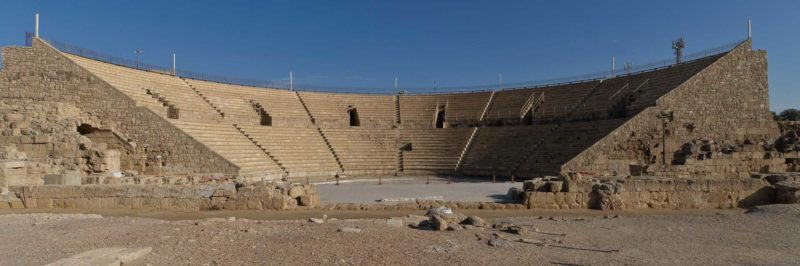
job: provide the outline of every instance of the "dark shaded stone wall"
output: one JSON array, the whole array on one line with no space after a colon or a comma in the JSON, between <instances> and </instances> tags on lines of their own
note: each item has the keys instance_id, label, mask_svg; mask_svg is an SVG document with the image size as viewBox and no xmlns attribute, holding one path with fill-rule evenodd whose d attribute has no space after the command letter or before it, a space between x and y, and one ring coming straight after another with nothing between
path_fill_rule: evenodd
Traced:
<instances>
[{"instance_id":1,"label":"dark shaded stone wall","mask_svg":"<svg viewBox=\"0 0 800 266\"><path fill-rule=\"evenodd\" d=\"M655 105L647 108L599 141L562 166L562 173L573 172L584 172L596 175L625 175L638 172L637 168L650 175L680 177L712 176L717 177L748 177L750 172L779 171L784 160L760 147L779 135L779 131L769 112L766 51L752 51L750 41L746 41L694 76L658 99ZM666 145L666 155L662 153Z\"/></svg>"}]
</instances>

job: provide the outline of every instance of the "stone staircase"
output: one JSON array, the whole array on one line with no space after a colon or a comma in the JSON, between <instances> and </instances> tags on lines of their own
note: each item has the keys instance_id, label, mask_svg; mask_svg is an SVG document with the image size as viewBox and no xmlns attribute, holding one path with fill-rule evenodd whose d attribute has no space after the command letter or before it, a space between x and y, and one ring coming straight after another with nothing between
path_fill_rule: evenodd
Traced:
<instances>
[{"instance_id":1,"label":"stone staircase","mask_svg":"<svg viewBox=\"0 0 800 266\"><path fill-rule=\"evenodd\" d=\"M202 92L195 88L188 82L184 78L180 78L186 85L187 86L199 96L213 109L224 119L225 117L225 113L217 106L206 97Z\"/></svg>"},{"instance_id":2,"label":"stone staircase","mask_svg":"<svg viewBox=\"0 0 800 266\"><path fill-rule=\"evenodd\" d=\"M271 159L275 164L279 166L282 171L284 176L288 176L289 174L287 170L281 163L277 161L273 155L268 152L265 148L260 145L257 144L256 140L247 135L247 133L240 127L236 125L233 126L244 136L259 147L259 149Z\"/></svg>"},{"instance_id":3,"label":"stone staircase","mask_svg":"<svg viewBox=\"0 0 800 266\"><path fill-rule=\"evenodd\" d=\"M316 122L315 118L304 101L302 97L299 92L295 92L294 94L299 101L306 112L312 123L316 131L319 135L323 141L329 152L333 157L338 167L338 172L343 172L342 164L335 151L332 147L330 143Z\"/></svg>"},{"instance_id":4,"label":"stone staircase","mask_svg":"<svg viewBox=\"0 0 800 266\"><path fill-rule=\"evenodd\" d=\"M454 169L454 173L459 173L463 160L470 148L473 140L475 136L479 129L478 127L474 127L464 147L459 155L458 160Z\"/></svg>"},{"instance_id":5,"label":"stone staircase","mask_svg":"<svg viewBox=\"0 0 800 266\"><path fill-rule=\"evenodd\" d=\"M393 98L393 102L395 109L395 127L398 128L400 127L401 123L401 119L400 102L399 95L394 95Z\"/></svg>"},{"instance_id":6,"label":"stone staircase","mask_svg":"<svg viewBox=\"0 0 800 266\"><path fill-rule=\"evenodd\" d=\"M179 119L179 115L180 115L179 109L175 107L175 105L170 103L166 98L162 96L157 92L153 89L146 89L146 94L151 96L154 99L158 101L158 103L167 108L166 117L172 119Z\"/></svg>"},{"instance_id":7,"label":"stone staircase","mask_svg":"<svg viewBox=\"0 0 800 266\"><path fill-rule=\"evenodd\" d=\"M486 115L488 111L491 107L494 101L496 91L492 91L490 95L489 99L486 104L482 112L481 113L479 120L479 122L484 122L486 119Z\"/></svg>"},{"instance_id":8,"label":"stone staircase","mask_svg":"<svg viewBox=\"0 0 800 266\"><path fill-rule=\"evenodd\" d=\"M403 154L400 146L398 145L402 144L399 142L400 138L400 130L398 129L394 129L394 138L395 142L394 149L396 153L396 175L401 175L399 174L403 173L404 168L403 159Z\"/></svg>"}]
</instances>

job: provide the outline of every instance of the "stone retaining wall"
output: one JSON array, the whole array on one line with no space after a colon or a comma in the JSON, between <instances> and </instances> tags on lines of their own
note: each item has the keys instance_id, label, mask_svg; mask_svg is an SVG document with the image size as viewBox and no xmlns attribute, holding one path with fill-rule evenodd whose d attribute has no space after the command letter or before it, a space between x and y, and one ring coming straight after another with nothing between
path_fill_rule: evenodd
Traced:
<instances>
[{"instance_id":1,"label":"stone retaining wall","mask_svg":"<svg viewBox=\"0 0 800 266\"><path fill-rule=\"evenodd\" d=\"M243 186L236 188L233 184L209 186L164 186L142 185L117 185L113 186L99 185L66 186L56 185L34 186L19 186L9 187L12 196L7 201L0 199L0 208L63 208L86 209L156 209L190 211L211 210L282 210L291 209L301 206L313 206L320 203L313 186L295 184L273 183Z\"/></svg>"},{"instance_id":2,"label":"stone retaining wall","mask_svg":"<svg viewBox=\"0 0 800 266\"><path fill-rule=\"evenodd\" d=\"M616 208L633 209L654 208L659 209L688 209L749 207L754 205L772 203L774 196L774 191L767 181L760 179L730 179L708 180L682 179L623 179L613 181L618 189L612 196L621 204ZM600 184L589 181L566 183L564 191L525 191L522 196L523 204L530 208L555 209L584 209L589 208L604 209L600 206L601 196L597 190Z\"/></svg>"}]
</instances>

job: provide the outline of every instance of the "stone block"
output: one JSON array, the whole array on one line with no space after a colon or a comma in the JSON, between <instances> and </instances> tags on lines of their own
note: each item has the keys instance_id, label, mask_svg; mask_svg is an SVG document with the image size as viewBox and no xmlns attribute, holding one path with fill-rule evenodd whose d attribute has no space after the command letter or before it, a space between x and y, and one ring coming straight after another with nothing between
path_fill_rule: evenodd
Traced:
<instances>
[{"instance_id":1,"label":"stone block","mask_svg":"<svg viewBox=\"0 0 800 266\"><path fill-rule=\"evenodd\" d=\"M568 207L565 200L565 193L557 192L555 193L553 193L554 199L554 204L560 208L563 209L567 209Z\"/></svg>"},{"instance_id":2,"label":"stone block","mask_svg":"<svg viewBox=\"0 0 800 266\"><path fill-rule=\"evenodd\" d=\"M9 202L11 210L12 209L21 209L25 208L24 204L20 201L12 201L10 202Z\"/></svg>"},{"instance_id":3,"label":"stone block","mask_svg":"<svg viewBox=\"0 0 800 266\"><path fill-rule=\"evenodd\" d=\"M44 144L52 142L52 137L48 135L38 135L33 137L33 143L38 144Z\"/></svg>"},{"instance_id":4,"label":"stone block","mask_svg":"<svg viewBox=\"0 0 800 266\"><path fill-rule=\"evenodd\" d=\"M88 209L101 209L102 207L101 198L88 198L88 202L87 203Z\"/></svg>"},{"instance_id":5,"label":"stone block","mask_svg":"<svg viewBox=\"0 0 800 266\"><path fill-rule=\"evenodd\" d=\"M237 194L238 194L242 197L249 198L254 197L254 193L255 189L252 187L241 187L240 189L239 187Z\"/></svg>"},{"instance_id":6,"label":"stone block","mask_svg":"<svg viewBox=\"0 0 800 266\"><path fill-rule=\"evenodd\" d=\"M5 162L0 162L0 168L5 169L15 169L24 168L25 166L25 162L23 161L3 161Z\"/></svg>"},{"instance_id":7,"label":"stone block","mask_svg":"<svg viewBox=\"0 0 800 266\"><path fill-rule=\"evenodd\" d=\"M661 191L660 186L661 182L659 180L651 179L647 179L649 180L644 180L645 186L645 187L644 191L657 192Z\"/></svg>"},{"instance_id":8,"label":"stone block","mask_svg":"<svg viewBox=\"0 0 800 266\"><path fill-rule=\"evenodd\" d=\"M293 186L289 191L289 197L293 198L297 198L301 196L306 194L305 188L301 186Z\"/></svg>"},{"instance_id":9,"label":"stone block","mask_svg":"<svg viewBox=\"0 0 800 266\"><path fill-rule=\"evenodd\" d=\"M44 185L81 185L81 180L82 176L78 173L68 173L64 174L53 174L45 175L44 180Z\"/></svg>"},{"instance_id":10,"label":"stone block","mask_svg":"<svg viewBox=\"0 0 800 266\"><path fill-rule=\"evenodd\" d=\"M261 202L261 201L256 198L247 198L246 201L246 208L249 210L262 210L263 208Z\"/></svg>"},{"instance_id":11,"label":"stone block","mask_svg":"<svg viewBox=\"0 0 800 266\"><path fill-rule=\"evenodd\" d=\"M75 198L75 204L76 208L81 209L88 209L88 199L86 198Z\"/></svg>"},{"instance_id":12,"label":"stone block","mask_svg":"<svg viewBox=\"0 0 800 266\"><path fill-rule=\"evenodd\" d=\"M229 199L225 201L222 206L222 209L227 210L237 210L238 200L234 199Z\"/></svg>"}]
</instances>

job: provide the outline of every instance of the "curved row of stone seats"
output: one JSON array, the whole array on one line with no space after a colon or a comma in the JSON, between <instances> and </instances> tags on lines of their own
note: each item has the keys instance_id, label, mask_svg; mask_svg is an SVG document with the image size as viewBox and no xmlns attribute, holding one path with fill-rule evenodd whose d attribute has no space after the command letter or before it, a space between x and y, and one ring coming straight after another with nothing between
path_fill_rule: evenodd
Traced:
<instances>
[{"instance_id":1,"label":"curved row of stone seats","mask_svg":"<svg viewBox=\"0 0 800 266\"><path fill-rule=\"evenodd\" d=\"M523 126L491 127L479 128L462 163L461 172L467 175L476 175L489 176L493 175L504 176L510 176L512 172L519 162L533 145L546 136L555 125L553 124L543 124L545 125Z\"/></svg>"},{"instance_id":2,"label":"curved row of stone seats","mask_svg":"<svg viewBox=\"0 0 800 266\"><path fill-rule=\"evenodd\" d=\"M170 120L170 122L216 153L223 157L240 168L240 175L248 177L255 177L250 180L260 180L261 178L272 179L280 179L283 174L283 170L257 146L231 125L193 122L176 120Z\"/></svg>"},{"instance_id":3,"label":"curved row of stone seats","mask_svg":"<svg viewBox=\"0 0 800 266\"><path fill-rule=\"evenodd\" d=\"M344 172L349 175L385 175L396 174L397 170L397 144L394 130L378 129L362 129L326 128L322 130L340 161L343 167Z\"/></svg>"},{"instance_id":4,"label":"curved row of stone seats","mask_svg":"<svg viewBox=\"0 0 800 266\"><path fill-rule=\"evenodd\" d=\"M220 83L197 80L189 79L184 80L203 97L207 100L222 114L225 121L232 124L251 125L259 125L261 120L252 103L243 93L238 93L237 90L224 86ZM248 88L240 88L243 90Z\"/></svg>"},{"instance_id":5,"label":"curved row of stone seats","mask_svg":"<svg viewBox=\"0 0 800 266\"><path fill-rule=\"evenodd\" d=\"M405 129L400 131L400 141L401 145L411 143L411 151L402 150L403 166L403 174L453 174L458 162L459 157L466 144L473 130L472 128L445 128L441 129Z\"/></svg>"},{"instance_id":6,"label":"curved row of stone seats","mask_svg":"<svg viewBox=\"0 0 800 266\"><path fill-rule=\"evenodd\" d=\"M207 92L213 89L215 97L218 97L231 104L251 104L249 107L254 111L251 101L259 104L268 113L271 118L272 126L277 127L307 127L312 126L309 116L295 92L287 90L256 87L210 82L206 82L201 85L204 89L195 88L203 92ZM190 79L185 80L191 84L201 84L202 81ZM240 123L247 125L256 125L260 124L260 117L255 123ZM234 109L245 110L246 106L240 106ZM240 111L232 111L237 114L241 114ZM247 119L247 115L244 115L243 119ZM243 102L237 100L243 98Z\"/></svg>"},{"instance_id":7,"label":"curved row of stone seats","mask_svg":"<svg viewBox=\"0 0 800 266\"><path fill-rule=\"evenodd\" d=\"M543 93L544 97L535 114L534 119L547 121L560 118L566 116L592 88L599 84L599 81L587 81L578 83L555 85L537 88L523 89L515 89L499 91L495 94L493 102L486 115L486 120L490 123L499 123L512 125L520 123L521 112L524 106L533 93L536 99Z\"/></svg>"},{"instance_id":8,"label":"curved row of stone seats","mask_svg":"<svg viewBox=\"0 0 800 266\"><path fill-rule=\"evenodd\" d=\"M605 119L611 117L620 116L614 110L617 108L624 108L624 106L618 106L618 104L624 104L623 100L630 99L629 95L638 88L643 87L649 80L649 75L641 74L632 75L604 80L592 94L588 97L584 103L579 106L571 116L572 120L601 119ZM617 112L621 112L619 109Z\"/></svg>"},{"instance_id":9,"label":"curved row of stone seats","mask_svg":"<svg viewBox=\"0 0 800 266\"><path fill-rule=\"evenodd\" d=\"M289 178L304 177L333 177L340 169L336 160L332 152L325 143L318 131L314 128L280 128L265 126L252 126L242 125L240 127L249 138L256 142L259 146L270 154L289 174Z\"/></svg>"},{"instance_id":10,"label":"curved row of stone seats","mask_svg":"<svg viewBox=\"0 0 800 266\"><path fill-rule=\"evenodd\" d=\"M165 117L167 116L167 107L151 96L146 94L146 92L138 82L131 83L129 80L121 77L117 77L105 69L108 64L102 62L68 54L63 54L85 69L95 74L108 84L116 88L126 95L134 100L138 106L146 107ZM107 78L102 78L101 73Z\"/></svg>"},{"instance_id":11,"label":"curved row of stone seats","mask_svg":"<svg viewBox=\"0 0 800 266\"><path fill-rule=\"evenodd\" d=\"M561 165L562 165L595 143L621 125L628 119L615 119L579 122L573 122L563 123L545 137L545 141L538 147L534 147L533 153L521 164L517 172L520 176L529 177L533 177L545 175L559 175Z\"/></svg>"},{"instance_id":12,"label":"curved row of stone seats","mask_svg":"<svg viewBox=\"0 0 800 266\"><path fill-rule=\"evenodd\" d=\"M605 80L601 84L574 113L572 118L585 120L590 119L604 119L624 116L626 101L630 104L633 113L646 107L654 105L656 99L678 86L718 59L719 57L714 56L681 64L658 70L621 76ZM624 112L617 116L611 115L616 112Z\"/></svg>"},{"instance_id":13,"label":"curved row of stone seats","mask_svg":"<svg viewBox=\"0 0 800 266\"><path fill-rule=\"evenodd\" d=\"M358 118L361 127L374 128L391 128L394 126L395 114L394 96L388 95L376 95L344 93L306 92L299 92L299 94L318 126L322 128L345 128L350 126L350 118L347 111L351 108L355 108Z\"/></svg>"},{"instance_id":14,"label":"curved row of stone seats","mask_svg":"<svg viewBox=\"0 0 800 266\"><path fill-rule=\"evenodd\" d=\"M188 121L211 122L222 121L219 113L183 81L179 78L171 75L139 70L84 58L72 55L66 55L77 63L111 85L132 96L137 102L144 97L161 97L160 103L174 106L179 112L179 119ZM153 106L153 101L148 100L147 106Z\"/></svg>"},{"instance_id":15,"label":"curved row of stone seats","mask_svg":"<svg viewBox=\"0 0 800 266\"><path fill-rule=\"evenodd\" d=\"M401 124L405 128L429 128L434 127L438 107L446 108L445 119L448 125L456 126L459 125L472 125L477 124L491 96L492 92L476 92L472 93L442 94L418 95L399 95Z\"/></svg>"}]
</instances>

